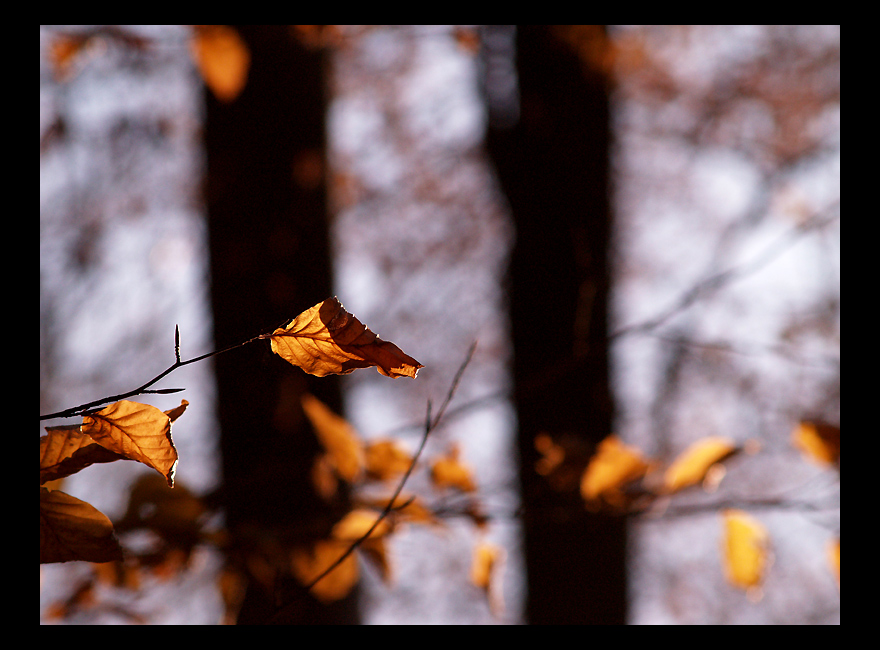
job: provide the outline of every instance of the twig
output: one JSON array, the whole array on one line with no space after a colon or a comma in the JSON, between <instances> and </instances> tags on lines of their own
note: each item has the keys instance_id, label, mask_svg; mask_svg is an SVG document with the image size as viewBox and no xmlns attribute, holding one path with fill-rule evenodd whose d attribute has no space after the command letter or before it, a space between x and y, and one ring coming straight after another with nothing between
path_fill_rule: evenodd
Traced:
<instances>
[{"instance_id":1,"label":"twig","mask_svg":"<svg viewBox=\"0 0 880 650\"><path fill-rule=\"evenodd\" d=\"M463 362L457 372L452 382L449 390L435 418L432 421L431 412L432 406L430 398L427 403L425 427L420 443L407 469L390 499L371 527L363 535L353 542L341 556L305 587L310 591L314 586L338 567L359 547L369 538L379 525L391 512L400 508L395 503L413 471L431 433L439 424L448 406L454 395L464 371L471 361L477 345L476 340L471 346ZM273 616L270 622L277 622L289 604L280 608Z\"/></svg>"},{"instance_id":2,"label":"twig","mask_svg":"<svg viewBox=\"0 0 880 650\"><path fill-rule=\"evenodd\" d=\"M175 353L176 361L162 372L141 386L130 391L107 397L57 412L40 416L40 420L71 417L82 415L90 409L107 403L114 402L138 395L145 394L165 394L179 392L185 390L180 388L147 390L153 385L178 368L224 353L262 339L267 338L268 335L264 333L240 343L222 349L207 353L191 359L181 361L179 347L179 331L176 325L175 332Z\"/></svg>"},{"instance_id":3,"label":"twig","mask_svg":"<svg viewBox=\"0 0 880 650\"><path fill-rule=\"evenodd\" d=\"M699 281L686 291L667 308L655 316L634 324L624 326L610 333L608 338L612 340L626 335L649 332L657 328L708 294L715 292L733 282L746 277L760 270L775 259L801 237L815 230L823 228L840 217L822 218L815 216L784 233L761 252L750 260L711 275Z\"/></svg>"}]
</instances>

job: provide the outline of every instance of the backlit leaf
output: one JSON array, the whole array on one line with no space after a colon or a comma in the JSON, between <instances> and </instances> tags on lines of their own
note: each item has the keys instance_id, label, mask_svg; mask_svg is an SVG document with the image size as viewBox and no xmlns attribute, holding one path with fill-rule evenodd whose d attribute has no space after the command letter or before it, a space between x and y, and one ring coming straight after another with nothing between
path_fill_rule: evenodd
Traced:
<instances>
[{"instance_id":1,"label":"backlit leaf","mask_svg":"<svg viewBox=\"0 0 880 650\"><path fill-rule=\"evenodd\" d=\"M617 436L612 435L607 437L600 443L581 477L581 494L588 505L598 505L603 503L616 507L626 506L626 499L623 490L626 485L643 477L649 468L649 464L645 461L638 449L624 444Z\"/></svg>"},{"instance_id":2,"label":"backlit leaf","mask_svg":"<svg viewBox=\"0 0 880 650\"><path fill-rule=\"evenodd\" d=\"M284 327L276 329L271 336L271 350L290 363L313 375L346 374L356 369L375 366L381 374L391 377L416 377L418 370L423 367L418 361L407 355L393 343L381 339L344 308L337 298L333 297L318 304L302 313Z\"/></svg>"},{"instance_id":3,"label":"backlit leaf","mask_svg":"<svg viewBox=\"0 0 880 650\"><path fill-rule=\"evenodd\" d=\"M224 102L230 102L237 98L247 82L250 64L250 51L235 28L225 25L197 25L191 45L197 67L205 83L217 99Z\"/></svg>"},{"instance_id":4,"label":"backlit leaf","mask_svg":"<svg viewBox=\"0 0 880 650\"><path fill-rule=\"evenodd\" d=\"M40 485L71 475L95 463L104 463L124 459L124 456L104 448L88 435L83 433L81 425L72 426L46 427L47 435L40 438Z\"/></svg>"},{"instance_id":5,"label":"backlit leaf","mask_svg":"<svg viewBox=\"0 0 880 650\"><path fill-rule=\"evenodd\" d=\"M165 414L169 416L169 418L172 423L176 421L185 411L189 404L188 400L182 399L180 406L176 407L165 412Z\"/></svg>"},{"instance_id":6,"label":"backlit leaf","mask_svg":"<svg viewBox=\"0 0 880 650\"><path fill-rule=\"evenodd\" d=\"M738 449L731 439L720 437L707 437L693 443L673 461L664 474L664 489L668 492L673 492L703 481L710 467L729 456Z\"/></svg>"},{"instance_id":7,"label":"backlit leaf","mask_svg":"<svg viewBox=\"0 0 880 650\"><path fill-rule=\"evenodd\" d=\"M473 478L473 471L459 459L460 452L457 446L453 446L447 455L434 459L431 464L431 479L435 487L440 488L452 487L465 492L471 492L476 490L476 484Z\"/></svg>"},{"instance_id":8,"label":"backlit leaf","mask_svg":"<svg viewBox=\"0 0 880 650\"><path fill-rule=\"evenodd\" d=\"M124 457L141 462L155 469L166 478L168 485L173 487L174 475L179 457L171 437L171 417L153 406L122 400L90 415L84 416L82 430L103 447Z\"/></svg>"},{"instance_id":9,"label":"backlit leaf","mask_svg":"<svg viewBox=\"0 0 880 650\"><path fill-rule=\"evenodd\" d=\"M411 455L392 440L376 440L367 444L365 451L365 464L368 475L379 480L388 480L403 474L408 469L412 462Z\"/></svg>"},{"instance_id":10,"label":"backlit leaf","mask_svg":"<svg viewBox=\"0 0 880 650\"><path fill-rule=\"evenodd\" d=\"M810 421L801 421L795 428L792 434L792 444L797 448L809 459L824 465L833 465L839 461L840 453L840 427L825 423Z\"/></svg>"},{"instance_id":11,"label":"backlit leaf","mask_svg":"<svg viewBox=\"0 0 880 650\"><path fill-rule=\"evenodd\" d=\"M350 511L338 522L333 527L331 534L334 539L353 542L364 536L375 524L379 517L379 513L369 509L355 509ZM391 523L386 516L370 534L370 539L381 537L388 534L391 530Z\"/></svg>"},{"instance_id":12,"label":"backlit leaf","mask_svg":"<svg viewBox=\"0 0 880 650\"><path fill-rule=\"evenodd\" d=\"M115 536L112 524L108 518L89 504L59 491L51 491L41 488L40 493L40 564L80 560L94 562L106 562L122 559L122 551Z\"/></svg>"},{"instance_id":13,"label":"backlit leaf","mask_svg":"<svg viewBox=\"0 0 880 650\"><path fill-rule=\"evenodd\" d=\"M497 575L499 567L504 556L503 548L485 541L481 541L475 547L473 552L470 579L473 584L484 592L493 614L498 615L503 612L503 603L497 585Z\"/></svg>"},{"instance_id":14,"label":"backlit leaf","mask_svg":"<svg viewBox=\"0 0 880 650\"><path fill-rule=\"evenodd\" d=\"M723 548L723 556L726 578L731 585L744 589L756 588L763 579L768 563L769 536L765 527L750 515L740 510L728 509L723 512L725 530Z\"/></svg>"},{"instance_id":15,"label":"backlit leaf","mask_svg":"<svg viewBox=\"0 0 880 650\"><path fill-rule=\"evenodd\" d=\"M380 515L378 511L365 508L355 508L344 516L332 529L331 536L334 540L344 541L349 545L361 539L375 524L375 528L370 534L360 545L358 549L361 554L370 560L379 571L384 581L388 582L391 577L391 569L388 562L385 538L394 528L392 521L387 517L376 523Z\"/></svg>"},{"instance_id":16,"label":"backlit leaf","mask_svg":"<svg viewBox=\"0 0 880 650\"><path fill-rule=\"evenodd\" d=\"M837 583L838 589L840 586L840 539L835 539L827 545L827 555L828 563Z\"/></svg>"},{"instance_id":17,"label":"backlit leaf","mask_svg":"<svg viewBox=\"0 0 880 650\"><path fill-rule=\"evenodd\" d=\"M417 497L402 492L395 500L390 517L396 523L413 523L442 526L443 522L435 516L431 510ZM379 511L383 510L389 502L389 498L364 498L357 500L360 504Z\"/></svg>"},{"instance_id":18,"label":"backlit leaf","mask_svg":"<svg viewBox=\"0 0 880 650\"><path fill-rule=\"evenodd\" d=\"M318 541L307 547L296 547L291 554L291 569L293 574L302 585L308 585L341 557L351 543L332 539ZM312 587L311 592L316 598L326 603L335 601L345 597L359 580L359 568L356 556L352 553L337 567Z\"/></svg>"},{"instance_id":19,"label":"backlit leaf","mask_svg":"<svg viewBox=\"0 0 880 650\"><path fill-rule=\"evenodd\" d=\"M325 450L331 464L341 478L351 483L360 475L364 464L364 453L359 439L353 427L343 418L337 415L313 395L307 393L302 395L301 400L304 411L312 424L319 439Z\"/></svg>"}]
</instances>

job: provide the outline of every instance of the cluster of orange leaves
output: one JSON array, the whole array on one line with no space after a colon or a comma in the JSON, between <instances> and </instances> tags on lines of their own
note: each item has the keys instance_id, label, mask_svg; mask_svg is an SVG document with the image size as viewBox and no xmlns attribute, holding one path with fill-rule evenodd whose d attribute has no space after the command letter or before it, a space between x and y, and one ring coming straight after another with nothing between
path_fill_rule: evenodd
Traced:
<instances>
[{"instance_id":1,"label":"cluster of orange leaves","mask_svg":"<svg viewBox=\"0 0 880 650\"><path fill-rule=\"evenodd\" d=\"M293 574L301 584L308 585L340 557L351 544L366 534L390 500L390 495L366 496L376 492L370 488L396 482L414 463L412 455L396 441L389 439L363 440L349 423L313 396L307 394L302 397L302 405L325 451L313 464L312 481L319 493L329 497L336 493L338 481L343 480L365 495L355 498L353 508L333 527L328 538L292 550L290 558ZM396 498L390 513L358 548L387 583L394 578L385 545L388 537L402 525L412 524L443 528L443 522L419 496L403 493ZM462 460L457 447L451 447L448 452L429 459L425 463L431 485L440 492L451 490L472 494L478 489L472 469ZM342 564L312 588L312 594L326 603L346 596L358 581L360 574L358 560L351 554ZM484 569L473 581L488 593L492 584L490 570ZM484 565L487 561L483 556L492 546L480 543L474 551L474 563ZM476 507L465 513L481 528L486 520Z\"/></svg>"},{"instance_id":2,"label":"cluster of orange leaves","mask_svg":"<svg viewBox=\"0 0 880 650\"><path fill-rule=\"evenodd\" d=\"M624 514L644 511L661 499L700 484L707 491L714 491L726 473L724 462L739 452L756 453L758 445L749 443L740 448L732 440L722 437L707 437L694 442L666 466L645 457L638 448L623 443L617 436L610 435L599 444L579 476L579 490L587 508ZM763 524L753 516L740 509L726 508L721 513L723 522L722 559L726 578L731 585L746 590L756 597L770 563L770 536ZM790 441L809 460L827 466L839 467L840 445L840 428L824 423L805 421L797 423ZM535 470L549 478L565 464L568 451L565 446L555 442L546 434L539 434L534 443L541 455ZM829 541L828 564L839 586L839 538Z\"/></svg>"},{"instance_id":3,"label":"cluster of orange leaves","mask_svg":"<svg viewBox=\"0 0 880 650\"><path fill-rule=\"evenodd\" d=\"M165 413L150 405L123 400L85 415L81 424L47 428L40 441L41 501L41 563L83 560L98 563L115 562L113 571L97 570L97 580L124 586L136 586L143 562L122 562L123 553L110 520L92 506L56 489L63 478L94 464L133 459L154 468L163 478L162 485L145 475L133 488L127 513L116 527L123 530L141 527L151 530L167 543L166 551L147 561L156 574L183 569L196 542L209 542L221 547L226 541L224 533L205 531L202 519L208 508L185 488L177 487L176 497L166 495L167 487L172 487L179 457L171 436L171 425L184 411L188 403ZM395 345L377 336L333 298L321 302L274 331L254 339L269 339L272 350L288 362L313 375L345 374L360 368L374 367L386 377L415 377L422 365ZM417 497L400 494L389 513L364 540L390 501L389 496L356 498L354 506L334 526L327 537L286 550L282 563L303 586L309 586L354 545L375 566L385 581L392 578L385 544L389 535L403 523L443 526L438 517ZM311 394L302 396L302 406L324 449L312 467L312 481L318 493L329 499L337 492L341 480L356 489L400 479L415 463L412 455L392 439L363 441L352 426ZM427 463L431 484L437 489L473 493L478 489L472 471L460 458L457 447ZM328 603L348 595L359 579L359 563L352 553L327 575L312 586L312 595ZM471 581L489 596L501 550L485 542L475 548ZM230 619L234 618L235 602L242 592L239 576L227 571L220 579ZM252 575L271 581L277 567L250 566ZM476 505L469 513L479 527L485 522ZM88 601L89 588L75 598Z\"/></svg>"}]
</instances>

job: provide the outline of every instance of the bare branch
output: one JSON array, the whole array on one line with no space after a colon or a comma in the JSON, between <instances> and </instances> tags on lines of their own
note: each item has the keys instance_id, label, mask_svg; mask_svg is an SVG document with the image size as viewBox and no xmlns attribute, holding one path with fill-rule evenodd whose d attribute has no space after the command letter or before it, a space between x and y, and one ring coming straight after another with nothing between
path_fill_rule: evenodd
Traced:
<instances>
[{"instance_id":1,"label":"bare branch","mask_svg":"<svg viewBox=\"0 0 880 650\"><path fill-rule=\"evenodd\" d=\"M339 558L306 586L306 590L311 590L314 586L332 572L369 538L383 520L392 512L401 506L395 506L396 501L413 471L429 437L430 433L439 425L447 407L453 398L462 376L473 356L477 345L476 340L471 346L463 362L459 368L452 382L445 398L435 418L431 415L432 407L431 400L427 401L426 417L423 434L419 445L407 469L390 499L371 527L359 538L353 542ZM281 607L275 614L269 622L277 622L289 604Z\"/></svg>"}]
</instances>

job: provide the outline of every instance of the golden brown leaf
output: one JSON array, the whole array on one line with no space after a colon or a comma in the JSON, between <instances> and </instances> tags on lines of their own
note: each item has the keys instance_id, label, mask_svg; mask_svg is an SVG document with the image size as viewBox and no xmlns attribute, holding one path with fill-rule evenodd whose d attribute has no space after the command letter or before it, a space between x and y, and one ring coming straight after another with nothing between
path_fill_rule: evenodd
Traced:
<instances>
[{"instance_id":1,"label":"golden brown leaf","mask_svg":"<svg viewBox=\"0 0 880 650\"><path fill-rule=\"evenodd\" d=\"M205 83L218 100L225 102L230 102L237 98L247 82L250 63L250 51L234 27L223 25L197 25L191 45L196 64Z\"/></svg>"},{"instance_id":2,"label":"golden brown leaf","mask_svg":"<svg viewBox=\"0 0 880 650\"><path fill-rule=\"evenodd\" d=\"M442 526L443 522L435 516L433 512L417 497L402 492L394 501L390 517L395 524L402 522ZM389 501L389 497L379 498L363 498L357 501L362 505L380 511L386 507Z\"/></svg>"},{"instance_id":3,"label":"golden brown leaf","mask_svg":"<svg viewBox=\"0 0 880 650\"><path fill-rule=\"evenodd\" d=\"M304 411L312 424L319 440L326 451L331 464L341 478L351 483L355 481L362 471L364 463L364 453L359 439L353 427L343 418L337 415L313 395L307 393L302 395L301 400Z\"/></svg>"},{"instance_id":4,"label":"golden brown leaf","mask_svg":"<svg viewBox=\"0 0 880 650\"><path fill-rule=\"evenodd\" d=\"M536 461L535 466L537 473L543 476L547 476L564 462L566 455L566 451L564 447L555 443L548 433L539 433L534 440L534 448L541 454L541 458Z\"/></svg>"},{"instance_id":5,"label":"golden brown leaf","mask_svg":"<svg viewBox=\"0 0 880 650\"><path fill-rule=\"evenodd\" d=\"M185 411L189 404L188 400L182 399L180 406L176 407L165 412L165 414L169 416L171 423L175 422Z\"/></svg>"},{"instance_id":6,"label":"golden brown leaf","mask_svg":"<svg viewBox=\"0 0 880 650\"><path fill-rule=\"evenodd\" d=\"M727 580L731 585L744 589L756 588L763 579L768 563L769 536L765 527L750 515L740 510L728 509L723 512L725 530L723 558Z\"/></svg>"},{"instance_id":7,"label":"golden brown leaf","mask_svg":"<svg viewBox=\"0 0 880 650\"><path fill-rule=\"evenodd\" d=\"M448 455L436 458L431 465L431 479L435 487L439 488L452 487L465 492L471 492L476 490L476 484L473 478L473 471L459 459L460 452L458 446L453 446Z\"/></svg>"},{"instance_id":8,"label":"golden brown leaf","mask_svg":"<svg viewBox=\"0 0 880 650\"><path fill-rule=\"evenodd\" d=\"M379 513L369 509L356 509L349 512L338 522L334 526L331 533L332 537L337 540L354 542L362 537L373 527L379 517ZM391 524L386 517L375 528L368 539L381 537L388 534L391 530Z\"/></svg>"},{"instance_id":9,"label":"golden brown leaf","mask_svg":"<svg viewBox=\"0 0 880 650\"><path fill-rule=\"evenodd\" d=\"M706 437L692 444L673 461L664 474L663 486L666 492L673 492L695 484L702 481L711 467L736 451L737 447L730 439L721 437Z\"/></svg>"},{"instance_id":10,"label":"golden brown leaf","mask_svg":"<svg viewBox=\"0 0 880 650\"><path fill-rule=\"evenodd\" d=\"M341 557L350 544L336 540L319 540L309 547L299 547L294 549L291 555L291 566L292 572L301 585L308 585ZM342 563L312 587L311 592L316 598L326 603L338 600L346 596L359 580L359 569L357 558L352 553Z\"/></svg>"},{"instance_id":11,"label":"golden brown leaf","mask_svg":"<svg viewBox=\"0 0 880 650\"><path fill-rule=\"evenodd\" d=\"M623 489L627 484L643 477L649 468L649 464L644 460L639 449L623 444L617 436L612 435L605 438L598 446L596 452L590 460L581 478L581 494L588 505L598 505L604 503L614 507L625 507L626 501Z\"/></svg>"},{"instance_id":12,"label":"golden brown leaf","mask_svg":"<svg viewBox=\"0 0 880 650\"><path fill-rule=\"evenodd\" d=\"M410 454L403 449L393 440L376 440L367 444L365 451L365 464L367 473L372 477L381 480L388 480L406 472L412 462Z\"/></svg>"},{"instance_id":13,"label":"golden brown leaf","mask_svg":"<svg viewBox=\"0 0 880 650\"><path fill-rule=\"evenodd\" d=\"M104 448L130 459L141 462L155 469L166 478L168 485L173 487L174 475L179 457L171 437L171 420L169 416L153 406L122 400L90 415L84 416L82 430Z\"/></svg>"},{"instance_id":14,"label":"golden brown leaf","mask_svg":"<svg viewBox=\"0 0 880 650\"><path fill-rule=\"evenodd\" d=\"M40 563L62 562L80 560L94 562L106 562L122 559L122 551L115 536L112 524L108 518L89 504L59 491L51 491L41 488L40 493Z\"/></svg>"},{"instance_id":15,"label":"golden brown leaf","mask_svg":"<svg viewBox=\"0 0 880 650\"><path fill-rule=\"evenodd\" d=\"M827 555L828 563L837 583L838 590L840 586L840 538L832 540L828 545L827 550Z\"/></svg>"},{"instance_id":16,"label":"golden brown leaf","mask_svg":"<svg viewBox=\"0 0 880 650\"><path fill-rule=\"evenodd\" d=\"M470 579L473 584L483 591L493 613L499 615L503 609L503 603L496 586L497 580L496 575L505 552L501 547L482 540L476 546L473 552Z\"/></svg>"},{"instance_id":17,"label":"golden brown leaf","mask_svg":"<svg viewBox=\"0 0 880 650\"><path fill-rule=\"evenodd\" d=\"M792 434L792 444L797 448L809 459L824 465L833 465L839 461L840 453L840 427L821 422L807 421L801 421L795 428Z\"/></svg>"},{"instance_id":18,"label":"golden brown leaf","mask_svg":"<svg viewBox=\"0 0 880 650\"><path fill-rule=\"evenodd\" d=\"M71 475L92 464L110 462L126 458L101 446L81 430L81 424L72 426L46 427L47 435L40 438L40 485Z\"/></svg>"},{"instance_id":19,"label":"golden brown leaf","mask_svg":"<svg viewBox=\"0 0 880 650\"><path fill-rule=\"evenodd\" d=\"M356 369L375 366L381 374L391 377L416 377L418 370L423 367L419 362L407 355L393 343L380 339L353 315L346 311L337 298L333 297L321 302L302 313L284 327L276 329L270 337L272 350L290 363L313 375L346 374Z\"/></svg>"},{"instance_id":20,"label":"golden brown leaf","mask_svg":"<svg viewBox=\"0 0 880 650\"><path fill-rule=\"evenodd\" d=\"M385 538L394 528L393 522L387 517L376 523L380 516L380 512L365 508L355 508L344 516L332 529L331 536L334 540L346 542L349 546L362 538L375 524L375 529L371 532L369 537L360 542L358 550L375 565L386 582L390 581L391 571L387 558Z\"/></svg>"}]
</instances>

